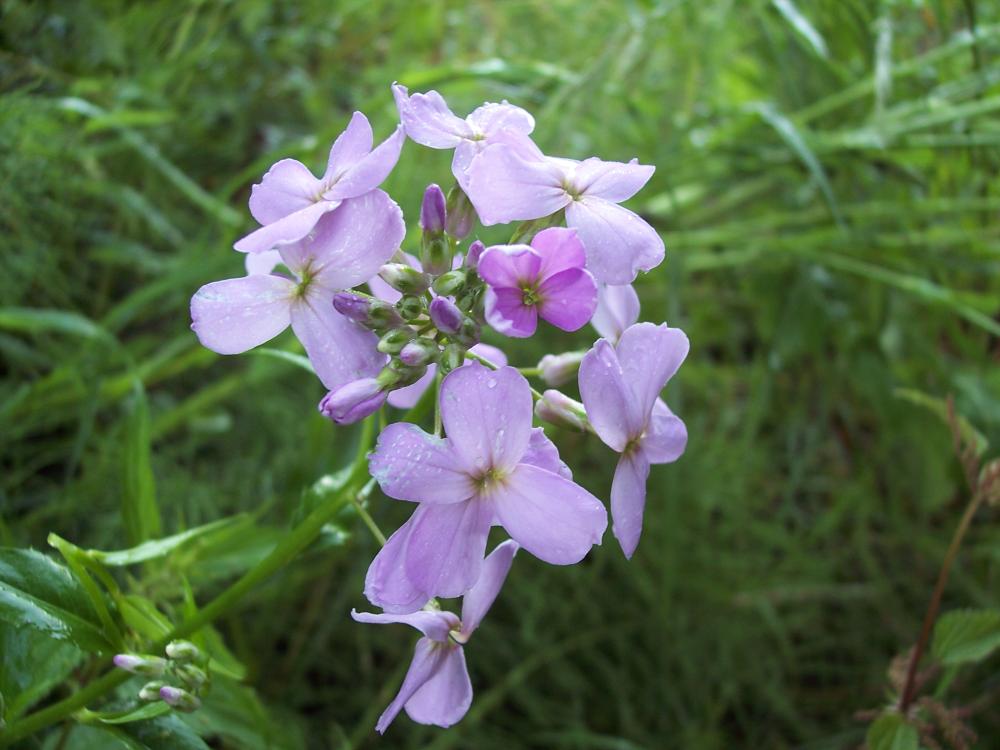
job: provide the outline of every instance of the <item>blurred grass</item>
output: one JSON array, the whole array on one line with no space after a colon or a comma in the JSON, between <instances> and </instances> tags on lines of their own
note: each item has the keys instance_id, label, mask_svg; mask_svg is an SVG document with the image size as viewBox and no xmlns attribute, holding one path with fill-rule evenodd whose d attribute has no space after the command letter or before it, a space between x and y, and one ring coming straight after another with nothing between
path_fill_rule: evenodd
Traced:
<instances>
[{"instance_id":1,"label":"blurred grass","mask_svg":"<svg viewBox=\"0 0 1000 750\"><path fill-rule=\"evenodd\" d=\"M4 260L0 283L0 542L41 547L50 530L87 547L122 548L143 519L122 517L129 492L159 505L165 534L241 511L261 511L270 524L286 524L306 487L349 457L355 437L314 414L321 388L308 374L275 357L223 358L201 349L188 329L187 300L200 283L242 272L231 241L252 225L244 206L250 184L278 157L295 156L316 167L353 109L366 111L381 138L396 122L388 84L439 89L461 114L487 99L507 98L535 112L538 142L547 153L639 160L658 168L636 205L665 235L669 260L639 283L644 318L682 326L694 342L691 357L666 395L692 435L687 454L677 465L653 468L645 535L635 560L626 564L611 539L583 565L557 570L522 555L497 607L467 652L478 697L466 721L446 733L398 720L384 747L693 748L858 746L864 733L853 712L883 704L887 662L912 643L963 494L946 431L931 413L893 395L897 387L956 397L958 408L995 446L1000 440L1000 193L1000 7L987 2L819 0L815 2L362 2L13 2L0 9L0 252ZM269 710L318 747L374 746L372 725L413 645L409 633L359 627L348 618L375 546L359 524L347 548L321 549L261 589L242 613L219 625ZM996 603L1000 539L994 510L974 529L946 597L952 607ZM410 144L386 187L413 218L424 184L448 179L448 155ZM973 719L984 748L1000 745L995 662L955 684L955 701L987 700ZM563 432L554 436L582 482L606 497L612 457L596 443ZM532 365L546 348L587 346L590 333L509 347L516 364ZM160 600L183 610L184 586L163 576L150 584ZM400 504L378 500L372 513L388 529L403 519ZM200 600L220 584L210 570L191 573Z\"/></svg>"}]
</instances>

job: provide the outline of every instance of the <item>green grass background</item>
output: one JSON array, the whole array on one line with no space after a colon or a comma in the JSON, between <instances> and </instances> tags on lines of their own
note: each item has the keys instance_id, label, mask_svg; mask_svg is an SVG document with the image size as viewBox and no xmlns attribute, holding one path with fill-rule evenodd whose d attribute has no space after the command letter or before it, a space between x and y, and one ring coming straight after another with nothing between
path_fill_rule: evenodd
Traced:
<instances>
[{"instance_id":1,"label":"green grass background","mask_svg":"<svg viewBox=\"0 0 1000 750\"><path fill-rule=\"evenodd\" d=\"M9 2L0 4L0 543L44 549L49 531L87 547L122 548L132 542L131 498L152 475L163 534L245 511L256 515L252 532L211 549L197 548L122 578L177 620L189 596L202 603L271 546L290 524L309 485L350 459L358 435L315 414L322 387L309 374L270 357L222 357L202 349L189 329L188 298L203 283L243 272L231 242L253 226L245 206L249 187L276 159L293 155L316 169L353 110L363 110L383 138L398 120L388 85L439 90L462 115L484 100L509 99L536 114L536 140L546 153L655 163L655 177L631 204L664 234L668 260L638 282L644 318L685 328L692 354L665 394L691 433L685 457L651 474L644 538L630 564L610 537L580 566L556 569L522 554L487 622L466 650L477 698L466 720L447 732L398 719L382 741L373 734L374 719L395 690L415 638L402 628L369 628L350 621L376 544L353 516L217 625L255 690L215 690L216 708L195 715L214 747L591 748L851 748L862 744L865 725L854 712L885 705L887 664L915 641L930 589L966 496L947 430L932 412L894 395L898 387L946 396L995 444L1000 438L1000 119L1000 6L990 2L821 0L393 2L386 0ZM996 604L1000 579L1000 535L994 508L977 518L946 595L946 608ZM450 183L449 155L410 144L385 187L413 221L426 182ZM974 705L981 747L1000 747L997 658L954 682L947 701ZM593 439L552 432L581 483L606 498L614 457ZM512 363L530 367L543 352L590 345L592 331L509 345ZM24 747L88 747L89 729L28 740ZM371 512L384 529L396 528L407 508L377 496ZM7 668L25 641L7 637ZM56 698L90 676L76 669Z\"/></svg>"}]
</instances>

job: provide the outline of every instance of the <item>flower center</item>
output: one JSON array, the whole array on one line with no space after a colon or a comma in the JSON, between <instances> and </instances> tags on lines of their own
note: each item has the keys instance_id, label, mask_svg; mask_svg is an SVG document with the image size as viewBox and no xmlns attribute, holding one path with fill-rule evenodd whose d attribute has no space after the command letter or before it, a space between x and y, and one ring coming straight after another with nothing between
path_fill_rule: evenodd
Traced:
<instances>
[{"instance_id":1,"label":"flower center","mask_svg":"<svg viewBox=\"0 0 1000 750\"><path fill-rule=\"evenodd\" d=\"M485 494L504 482L506 477L506 473L495 467L491 467L474 479L480 495Z\"/></svg>"},{"instance_id":2,"label":"flower center","mask_svg":"<svg viewBox=\"0 0 1000 750\"><path fill-rule=\"evenodd\" d=\"M526 285L521 287L522 295L522 304L529 307L541 303L541 297L537 288L531 285Z\"/></svg>"}]
</instances>

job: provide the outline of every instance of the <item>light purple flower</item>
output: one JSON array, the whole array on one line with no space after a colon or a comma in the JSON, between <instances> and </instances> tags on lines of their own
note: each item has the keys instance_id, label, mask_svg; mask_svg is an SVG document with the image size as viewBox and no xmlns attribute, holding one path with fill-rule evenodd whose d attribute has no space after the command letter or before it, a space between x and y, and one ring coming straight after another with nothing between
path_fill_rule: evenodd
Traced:
<instances>
[{"instance_id":1,"label":"light purple flower","mask_svg":"<svg viewBox=\"0 0 1000 750\"><path fill-rule=\"evenodd\" d=\"M427 389L432 384L437 371L437 365L429 365L427 371L420 379L408 386L391 391L388 397L388 403L395 408L406 409L414 407ZM505 366L508 362L506 355L499 349L490 345L481 343L472 347L469 351L486 359L497 366Z\"/></svg>"},{"instance_id":2,"label":"light purple flower","mask_svg":"<svg viewBox=\"0 0 1000 750\"><path fill-rule=\"evenodd\" d=\"M485 298L486 321L497 331L510 337L529 337L536 331L538 316L567 332L577 330L591 319L597 303L597 287L593 277L585 268L586 259L583 246L572 229L553 227L537 233L529 245L500 245L487 248L478 261L478 274L488 285Z\"/></svg>"},{"instance_id":3,"label":"light purple flower","mask_svg":"<svg viewBox=\"0 0 1000 750\"><path fill-rule=\"evenodd\" d=\"M396 165L406 135L401 125L381 144L373 150L373 131L367 119L361 112L355 112L345 131L336 139L330 151L326 170L321 178L316 178L302 163L292 159L284 159L276 163L252 189L249 206L252 215L263 226L233 245L240 252L259 253L303 239L312 231L320 217L336 208L344 200L361 196L378 187Z\"/></svg>"},{"instance_id":4,"label":"light purple flower","mask_svg":"<svg viewBox=\"0 0 1000 750\"><path fill-rule=\"evenodd\" d=\"M542 218L565 208L566 226L577 229L587 255L587 267L600 283L625 284L632 282L639 270L648 271L663 262L664 243L655 230L638 215L618 204L637 193L653 174L654 166L638 164L636 160L627 163L607 162L593 157L583 161L545 157L528 137L505 132L475 158L469 167L467 193L484 225Z\"/></svg>"},{"instance_id":5,"label":"light purple flower","mask_svg":"<svg viewBox=\"0 0 1000 750\"><path fill-rule=\"evenodd\" d=\"M583 558L594 544L599 544L607 523L606 512L598 499L556 470L551 457L546 457L547 469L532 463L532 399L527 380L512 367L491 371L476 362L452 371L443 379L440 396L440 411L447 438L440 439L409 423L391 424L383 431L369 460L369 470L387 496L421 504L412 519L400 565L410 586L426 595L448 597L461 595L478 580L488 532L494 522L504 527L513 539L533 555L552 564L574 564Z\"/></svg>"},{"instance_id":6,"label":"light purple flower","mask_svg":"<svg viewBox=\"0 0 1000 750\"><path fill-rule=\"evenodd\" d=\"M386 402L386 392L376 378L368 377L350 382L328 393L320 402L318 408L321 413L338 424L352 424L376 412Z\"/></svg>"},{"instance_id":7,"label":"light purple flower","mask_svg":"<svg viewBox=\"0 0 1000 750\"><path fill-rule=\"evenodd\" d=\"M598 301L596 310L590 322L601 336L609 340L612 344L616 343L626 329L637 322L640 314L640 305L637 293L631 285L600 285L598 292Z\"/></svg>"},{"instance_id":8,"label":"light purple flower","mask_svg":"<svg viewBox=\"0 0 1000 750\"><path fill-rule=\"evenodd\" d=\"M352 617L359 622L380 624L403 623L412 626L425 635L417 643L412 662L398 694L378 719L376 730L383 734L402 708L415 722L446 727L453 725L463 717L471 704L472 688L466 665L463 648L494 602L507 576L518 547L515 542L509 540L497 546L483 563L482 574L463 599L461 620L451 612L428 610L404 614L377 614L352 612Z\"/></svg>"},{"instance_id":9,"label":"light purple flower","mask_svg":"<svg viewBox=\"0 0 1000 750\"><path fill-rule=\"evenodd\" d=\"M434 149L454 149L452 171L460 186L465 189L468 168L473 159L502 133L511 132L527 135L534 129L534 119L528 112L505 101L498 103L487 103L479 107L463 120L455 115L440 94L434 91L409 95L407 88L395 83L392 88L402 123L408 136L417 143Z\"/></svg>"},{"instance_id":10,"label":"light purple flower","mask_svg":"<svg viewBox=\"0 0 1000 750\"><path fill-rule=\"evenodd\" d=\"M221 354L240 354L273 338L291 325L325 387L332 390L348 382L377 374L387 358L376 350L377 336L335 311L331 301L336 290L347 289L369 280L396 251L405 233L401 210L382 190L373 190L360 197L344 201L338 209L322 217L308 238L280 247L281 259L297 278L262 273L210 283L200 288L191 301L192 327L203 345Z\"/></svg>"},{"instance_id":11,"label":"light purple flower","mask_svg":"<svg viewBox=\"0 0 1000 750\"><path fill-rule=\"evenodd\" d=\"M579 376L580 391L590 423L603 442L621 455L614 476L611 493L613 531L627 558L632 556L640 538L646 491L645 486L650 464L673 462L684 452L687 439L686 426L659 397L659 393L678 369L688 353L689 342L683 331L663 324L641 323L627 328L615 347L605 339L599 339L582 361Z\"/></svg>"}]
</instances>

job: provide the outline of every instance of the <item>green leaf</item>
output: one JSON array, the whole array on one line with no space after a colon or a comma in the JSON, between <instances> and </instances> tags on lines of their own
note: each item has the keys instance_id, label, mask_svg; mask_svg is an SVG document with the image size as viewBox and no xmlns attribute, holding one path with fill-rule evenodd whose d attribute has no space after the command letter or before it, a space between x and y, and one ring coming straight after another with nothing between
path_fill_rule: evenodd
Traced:
<instances>
[{"instance_id":1,"label":"green leaf","mask_svg":"<svg viewBox=\"0 0 1000 750\"><path fill-rule=\"evenodd\" d=\"M1000 609L989 610L966 610L949 612L941 616L936 623L932 648L932 655L947 666L979 661L987 657L1000 646Z\"/></svg>"},{"instance_id":2,"label":"green leaf","mask_svg":"<svg viewBox=\"0 0 1000 750\"><path fill-rule=\"evenodd\" d=\"M135 393L130 405L123 436L122 466L123 486L123 503L122 510L124 525L129 539L134 545L161 535L160 514L156 499L156 488L151 462L151 448L150 421L148 403L141 382L136 381Z\"/></svg>"},{"instance_id":3,"label":"green leaf","mask_svg":"<svg viewBox=\"0 0 1000 750\"><path fill-rule=\"evenodd\" d=\"M910 402L930 410L948 425L948 411L947 402L943 399L935 397L915 389L897 388L893 392L896 397ZM963 416L956 414L956 421L964 442L975 447L976 455L982 455L988 447L988 442L985 436L980 432Z\"/></svg>"},{"instance_id":4,"label":"green leaf","mask_svg":"<svg viewBox=\"0 0 1000 750\"><path fill-rule=\"evenodd\" d=\"M918 750L919 737L916 728L905 722L903 717L897 713L886 713L875 721L869 729L866 736L867 750Z\"/></svg>"},{"instance_id":5,"label":"green leaf","mask_svg":"<svg viewBox=\"0 0 1000 750\"><path fill-rule=\"evenodd\" d=\"M102 631L99 619L82 587L67 569L37 551L5 548L0 550L0 620L17 627L29 628L59 640L66 640L87 651L94 652L109 652L114 648Z\"/></svg>"},{"instance_id":6,"label":"green leaf","mask_svg":"<svg viewBox=\"0 0 1000 750\"><path fill-rule=\"evenodd\" d=\"M97 560L109 566L125 566L163 557L186 544L209 533L222 529L229 525L246 521L247 516L241 514L222 519L170 536L159 539L147 541L129 549L114 551L89 550L88 553Z\"/></svg>"},{"instance_id":7,"label":"green leaf","mask_svg":"<svg viewBox=\"0 0 1000 750\"><path fill-rule=\"evenodd\" d=\"M149 640L155 641L165 636L171 631L172 625L168 619L158 610L153 602L139 595L126 595L119 598L118 605L119 612L127 625L137 633Z\"/></svg>"},{"instance_id":8,"label":"green leaf","mask_svg":"<svg viewBox=\"0 0 1000 750\"><path fill-rule=\"evenodd\" d=\"M212 691L205 696L203 706L197 712L184 716L184 720L203 737L219 737L226 741L225 746L237 747L243 750L299 750L305 747L304 738L292 719L276 721L258 698L255 691L232 680L223 678L213 681Z\"/></svg>"},{"instance_id":9,"label":"green leaf","mask_svg":"<svg viewBox=\"0 0 1000 750\"><path fill-rule=\"evenodd\" d=\"M129 709L119 711L93 712L87 711L79 717L81 721L89 722L93 721L113 725L125 724L137 721L150 719L165 715L171 711L170 705L159 701L139 705Z\"/></svg>"},{"instance_id":10,"label":"green leaf","mask_svg":"<svg viewBox=\"0 0 1000 750\"><path fill-rule=\"evenodd\" d=\"M799 10L791 0L772 0L772 4L791 25L800 36L807 41L810 46L819 56L825 58L829 56L827 46L823 38L813 25Z\"/></svg>"},{"instance_id":11,"label":"green leaf","mask_svg":"<svg viewBox=\"0 0 1000 750\"><path fill-rule=\"evenodd\" d=\"M119 727L135 741L140 742L140 746L149 750L208 750L208 745L183 721L174 713L151 720L133 723Z\"/></svg>"},{"instance_id":12,"label":"green leaf","mask_svg":"<svg viewBox=\"0 0 1000 750\"><path fill-rule=\"evenodd\" d=\"M40 334L52 331L68 334L84 338L115 341L113 337L105 330L80 314L58 310L27 308L0 308L0 329L4 329L34 334Z\"/></svg>"},{"instance_id":13,"label":"green leaf","mask_svg":"<svg viewBox=\"0 0 1000 750\"><path fill-rule=\"evenodd\" d=\"M250 351L249 354L280 360L294 365L315 375L315 370L307 357L301 354L267 347L262 347Z\"/></svg>"},{"instance_id":14,"label":"green leaf","mask_svg":"<svg viewBox=\"0 0 1000 750\"><path fill-rule=\"evenodd\" d=\"M5 622L0 623L0 693L9 698L5 711L0 708L0 719L5 718L8 722L24 713L29 707L44 697L70 674L85 658L85 653L71 643L50 638L44 633L19 627Z\"/></svg>"}]
</instances>

